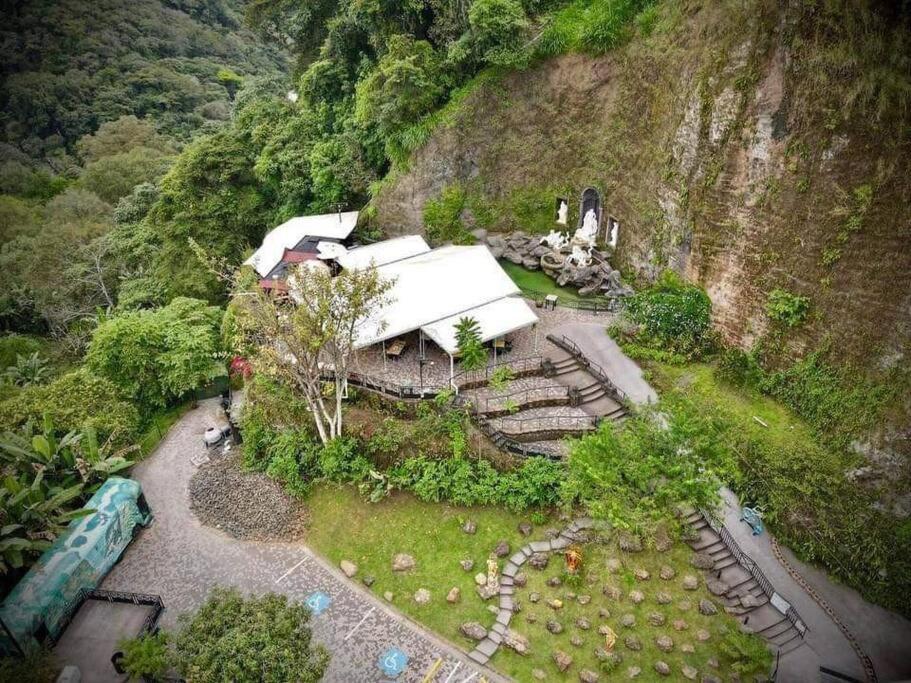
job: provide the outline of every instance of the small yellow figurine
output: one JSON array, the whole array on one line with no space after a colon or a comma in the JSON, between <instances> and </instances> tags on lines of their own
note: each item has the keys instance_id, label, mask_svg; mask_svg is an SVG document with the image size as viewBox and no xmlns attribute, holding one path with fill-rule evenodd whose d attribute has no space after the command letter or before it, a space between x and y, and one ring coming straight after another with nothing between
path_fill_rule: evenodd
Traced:
<instances>
[{"instance_id":1,"label":"small yellow figurine","mask_svg":"<svg viewBox=\"0 0 911 683\"><path fill-rule=\"evenodd\" d=\"M582 563L583 556L580 548L574 545L568 548L565 553L565 562L568 572L573 574L577 573Z\"/></svg>"}]
</instances>

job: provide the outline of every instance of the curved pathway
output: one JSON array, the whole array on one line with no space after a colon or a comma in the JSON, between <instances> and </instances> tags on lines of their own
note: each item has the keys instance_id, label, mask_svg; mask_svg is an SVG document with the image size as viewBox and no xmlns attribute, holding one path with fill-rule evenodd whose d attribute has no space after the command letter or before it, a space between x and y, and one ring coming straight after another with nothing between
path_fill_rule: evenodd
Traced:
<instances>
[{"instance_id":1,"label":"curved pathway","mask_svg":"<svg viewBox=\"0 0 911 683\"><path fill-rule=\"evenodd\" d=\"M398 681L425 681L425 675L436 666L436 673L426 681L457 683L480 680L482 676L494 682L504 679L468 659L467 655L413 622L357 584L350 581L301 543L255 542L241 541L201 524L190 510L188 484L196 468L191 461L205 453L201 435L218 411L218 400L213 398L186 414L171 430L151 456L134 468L131 476L139 481L156 518L150 527L142 531L103 583L102 588L160 594L167 608L159 624L168 630L176 625L178 614L198 607L212 587L220 585L234 586L247 593L280 592L299 602L318 592L328 595L332 603L321 614L313 616L311 624L315 639L328 647L332 657L325 681L366 682L388 680L379 668L379 658L393 647L407 654L408 664Z\"/></svg>"}]
</instances>

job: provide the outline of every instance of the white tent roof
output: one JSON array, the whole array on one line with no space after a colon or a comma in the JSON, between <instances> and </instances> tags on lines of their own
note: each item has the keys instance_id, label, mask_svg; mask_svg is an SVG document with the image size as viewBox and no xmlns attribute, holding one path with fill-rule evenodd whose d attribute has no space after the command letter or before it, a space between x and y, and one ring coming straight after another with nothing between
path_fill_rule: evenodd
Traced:
<instances>
[{"instance_id":1,"label":"white tent roof","mask_svg":"<svg viewBox=\"0 0 911 683\"><path fill-rule=\"evenodd\" d=\"M449 354L454 354L458 348L455 326L462 317L470 317L476 320L480 328L481 340L485 342L531 325L537 323L538 317L523 299L516 297L506 297L432 323L421 328L436 344Z\"/></svg>"},{"instance_id":2,"label":"white tent roof","mask_svg":"<svg viewBox=\"0 0 911 683\"><path fill-rule=\"evenodd\" d=\"M486 246L447 246L377 267L381 277L396 280L389 294L392 301L358 326L356 348L362 348L400 335L519 293L519 289L499 265Z\"/></svg>"},{"instance_id":3,"label":"white tent roof","mask_svg":"<svg viewBox=\"0 0 911 683\"><path fill-rule=\"evenodd\" d=\"M245 265L252 265L261 276L265 277L280 261L286 249L291 249L306 237L334 239L346 239L356 226L359 211L295 217L276 227L266 235L262 244L249 259L245 261Z\"/></svg>"},{"instance_id":4,"label":"white tent roof","mask_svg":"<svg viewBox=\"0 0 911 683\"><path fill-rule=\"evenodd\" d=\"M370 265L381 266L430 251L430 248L422 237L418 235L408 235L350 249L348 253L338 257L337 262L346 270L369 267Z\"/></svg>"}]
</instances>

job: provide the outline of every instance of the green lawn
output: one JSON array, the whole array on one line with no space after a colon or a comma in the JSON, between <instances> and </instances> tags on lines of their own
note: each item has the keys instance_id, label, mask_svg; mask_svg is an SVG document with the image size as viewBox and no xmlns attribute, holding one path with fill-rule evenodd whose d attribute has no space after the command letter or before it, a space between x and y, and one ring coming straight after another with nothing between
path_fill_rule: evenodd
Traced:
<instances>
[{"instance_id":1,"label":"green lawn","mask_svg":"<svg viewBox=\"0 0 911 683\"><path fill-rule=\"evenodd\" d=\"M542 271L532 271L503 259L498 262L519 288L526 292L536 300L548 294L555 294L563 300L595 302L603 298L594 296L583 297L579 295L577 290L571 288L558 286L552 278Z\"/></svg>"},{"instance_id":2,"label":"green lawn","mask_svg":"<svg viewBox=\"0 0 911 683\"><path fill-rule=\"evenodd\" d=\"M529 586L516 594L524 610L513 619L513 627L531 640L531 655L524 657L502 647L490 664L521 681L532 680L531 669L545 670L549 680L577 680L580 669L598 670L595 650L603 641L597 626L608 623L620 637L615 648L624 658L618 670L625 678L627 666L641 666L640 680L658 679L652 665L659 658L653 639L661 634L670 634L675 643L674 651L659 657L671 666L678 679L682 663L688 663L703 673L711 673L705 662L713 656L720 660L722 677L730 673L730 660L718 653L721 629L736 623L723 613L703 618L697 608L699 599L708 596L703 587L694 592L683 591L679 581L684 573L699 574L688 568L689 551L682 545L665 554L648 551L623 557L612 545L589 544L582 546L586 558L583 588L549 588L545 579L561 574L562 556L552 556L549 568L541 573L528 568ZM566 524L550 518L526 540L516 531L519 522L530 518L497 508L464 509L443 504L424 503L407 494L397 494L378 504L365 503L353 487L325 485L317 486L308 500L311 518L307 542L336 565L345 558L359 565L355 581L369 575L376 578L371 590L379 596L390 590L394 595L393 604L404 613L469 651L474 643L458 634L459 624L469 620L490 627L495 619L486 606L476 593L473 579L499 540L506 539L514 551L529 540L543 539L545 527ZM564 595L569 590L593 596L588 606L568 599L557 617L566 630L556 637L545 631L545 623L555 615L543 600ZM636 607L625 597L617 603L600 592L604 584L615 584L627 596L634 587L646 594L646 601ZM392 557L402 551L415 556L416 569L398 575L391 570ZM574 664L565 675L560 675L551 659L553 649L562 649L573 656ZM642 640L643 650L635 653L624 648L623 638L633 632ZM662 611L668 620L663 629L648 625L647 616L652 611ZM420 587L431 591L431 604L421 607L411 597ZM607 556L622 558L624 568L614 577L606 569ZM670 582L657 577L663 563L674 567L678 576ZM654 597L661 590L671 593L674 602L666 606L657 606ZM461 601L453 605L446 602L446 594L453 585L461 589ZM459 527L467 517L478 523L476 535L465 534ZM631 571L643 567L653 574L650 580L638 584ZM618 621L625 612L636 615L636 627L624 629ZM593 627L584 633L572 626L579 615L589 619ZM681 634L670 628L672 620L685 618L689 628ZM706 628L712 636L708 642L698 642L694 636L698 628ZM465 573L458 561L469 558L476 562L473 570ZM535 605L527 600L532 589L545 597ZM581 647L570 645L571 636L578 633L585 638ZM683 654L679 647L685 643L693 644L693 654ZM610 617L598 617L601 607L610 610ZM539 617L536 624L526 622L527 614ZM689 600L689 608L681 609L680 600Z\"/></svg>"}]
</instances>

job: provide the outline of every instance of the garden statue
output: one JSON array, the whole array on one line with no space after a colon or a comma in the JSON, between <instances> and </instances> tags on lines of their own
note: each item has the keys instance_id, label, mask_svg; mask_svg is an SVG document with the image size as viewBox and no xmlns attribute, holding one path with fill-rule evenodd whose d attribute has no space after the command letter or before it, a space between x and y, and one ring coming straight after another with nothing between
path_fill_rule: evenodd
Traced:
<instances>
[{"instance_id":1,"label":"garden statue","mask_svg":"<svg viewBox=\"0 0 911 683\"><path fill-rule=\"evenodd\" d=\"M594 209L589 209L585 215L581 227L575 231L572 241L589 247L594 246L597 237L598 227L598 220Z\"/></svg>"},{"instance_id":2,"label":"garden statue","mask_svg":"<svg viewBox=\"0 0 911 683\"><path fill-rule=\"evenodd\" d=\"M581 567L583 556L581 550L578 546L573 545L568 548L564 554L564 558L568 573L576 574Z\"/></svg>"},{"instance_id":3,"label":"garden statue","mask_svg":"<svg viewBox=\"0 0 911 683\"><path fill-rule=\"evenodd\" d=\"M570 255L567 259L569 262L575 264L578 268L583 268L589 265L591 261L591 247L586 248L578 244L574 244Z\"/></svg>"},{"instance_id":4,"label":"garden statue","mask_svg":"<svg viewBox=\"0 0 911 683\"><path fill-rule=\"evenodd\" d=\"M493 590L499 590L499 568L497 560L491 557L487 561L487 588Z\"/></svg>"},{"instance_id":5,"label":"garden statue","mask_svg":"<svg viewBox=\"0 0 911 683\"><path fill-rule=\"evenodd\" d=\"M556 222L562 225L566 225L568 216L568 205L567 201L561 199L557 213L557 217Z\"/></svg>"},{"instance_id":6,"label":"garden statue","mask_svg":"<svg viewBox=\"0 0 911 683\"><path fill-rule=\"evenodd\" d=\"M554 230L540 240L539 244L549 246L555 253L559 253L567 243L567 237L559 231Z\"/></svg>"}]
</instances>

